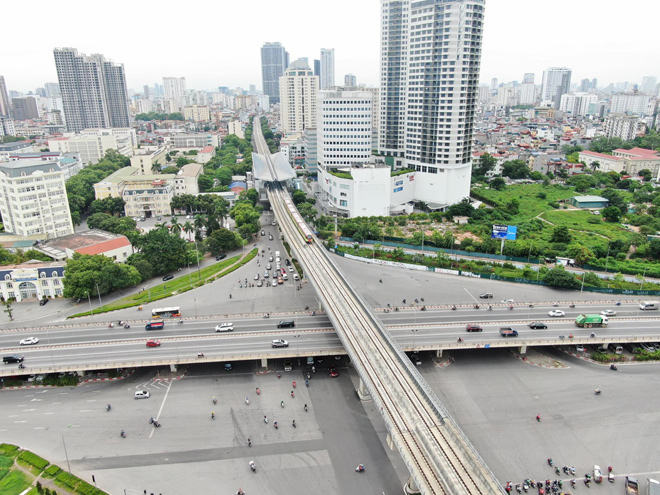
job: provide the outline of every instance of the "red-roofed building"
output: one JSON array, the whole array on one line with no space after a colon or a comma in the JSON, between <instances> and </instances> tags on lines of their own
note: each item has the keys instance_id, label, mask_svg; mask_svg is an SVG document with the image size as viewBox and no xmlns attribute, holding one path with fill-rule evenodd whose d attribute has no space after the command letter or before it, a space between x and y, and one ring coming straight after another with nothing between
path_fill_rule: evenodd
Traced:
<instances>
[{"instance_id":1,"label":"red-roofed building","mask_svg":"<svg viewBox=\"0 0 660 495\"><path fill-rule=\"evenodd\" d=\"M113 234L102 230L93 229L91 230L82 232L46 241L35 246L36 249L58 260L62 260L68 258L72 258L75 253L86 255L103 255L113 259L118 262L125 262L129 256L133 253L132 245L126 236Z\"/></svg>"},{"instance_id":2,"label":"red-roofed building","mask_svg":"<svg viewBox=\"0 0 660 495\"><path fill-rule=\"evenodd\" d=\"M204 146L198 153L195 160L199 163L206 163L212 159L215 155L215 147L211 146Z\"/></svg>"},{"instance_id":3,"label":"red-roofed building","mask_svg":"<svg viewBox=\"0 0 660 495\"><path fill-rule=\"evenodd\" d=\"M641 170L646 169L650 170L654 177L658 177L660 170L660 153L656 151L642 148L633 148L629 150L623 149L617 149L612 152L613 156L625 159L627 163L626 169L626 173L637 176Z\"/></svg>"}]
</instances>

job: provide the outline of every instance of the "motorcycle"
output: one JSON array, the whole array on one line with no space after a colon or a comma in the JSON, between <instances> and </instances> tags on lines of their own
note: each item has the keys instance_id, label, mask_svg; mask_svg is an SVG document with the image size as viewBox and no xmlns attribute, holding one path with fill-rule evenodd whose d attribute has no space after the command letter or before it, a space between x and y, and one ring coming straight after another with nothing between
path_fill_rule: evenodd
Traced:
<instances>
[{"instance_id":1,"label":"motorcycle","mask_svg":"<svg viewBox=\"0 0 660 495\"><path fill-rule=\"evenodd\" d=\"M595 389L594 394L595 395L599 395L601 394L601 390L599 389Z\"/></svg>"},{"instance_id":2,"label":"motorcycle","mask_svg":"<svg viewBox=\"0 0 660 495\"><path fill-rule=\"evenodd\" d=\"M257 386L256 390L256 394L259 395L260 395L260 390Z\"/></svg>"},{"instance_id":3,"label":"motorcycle","mask_svg":"<svg viewBox=\"0 0 660 495\"><path fill-rule=\"evenodd\" d=\"M309 380L307 379L306 378L305 383L306 387L309 387Z\"/></svg>"},{"instance_id":4,"label":"motorcycle","mask_svg":"<svg viewBox=\"0 0 660 495\"><path fill-rule=\"evenodd\" d=\"M278 430L278 423L276 420L273 424L276 430L277 428Z\"/></svg>"},{"instance_id":5,"label":"motorcycle","mask_svg":"<svg viewBox=\"0 0 660 495\"><path fill-rule=\"evenodd\" d=\"M356 467L355 471L358 472L363 472L365 469L364 465L360 464Z\"/></svg>"},{"instance_id":6,"label":"motorcycle","mask_svg":"<svg viewBox=\"0 0 660 495\"><path fill-rule=\"evenodd\" d=\"M292 385L295 390L296 386L296 381L293 381L292 384Z\"/></svg>"},{"instance_id":7,"label":"motorcycle","mask_svg":"<svg viewBox=\"0 0 660 495\"><path fill-rule=\"evenodd\" d=\"M111 406L112 405L108 404L106 406L106 410L108 413L111 409Z\"/></svg>"},{"instance_id":8,"label":"motorcycle","mask_svg":"<svg viewBox=\"0 0 660 495\"><path fill-rule=\"evenodd\" d=\"M267 416L264 416L264 423L267 424L268 422Z\"/></svg>"},{"instance_id":9,"label":"motorcycle","mask_svg":"<svg viewBox=\"0 0 660 495\"><path fill-rule=\"evenodd\" d=\"M143 310L143 306L139 306L137 307L138 311L142 311Z\"/></svg>"},{"instance_id":10,"label":"motorcycle","mask_svg":"<svg viewBox=\"0 0 660 495\"><path fill-rule=\"evenodd\" d=\"M553 460L552 458L548 458L547 461L550 466L553 466ZM537 419L539 419L539 416L537 416Z\"/></svg>"},{"instance_id":11,"label":"motorcycle","mask_svg":"<svg viewBox=\"0 0 660 495\"><path fill-rule=\"evenodd\" d=\"M281 404L281 408L284 408L284 401L281 401L280 406Z\"/></svg>"},{"instance_id":12,"label":"motorcycle","mask_svg":"<svg viewBox=\"0 0 660 495\"><path fill-rule=\"evenodd\" d=\"M217 404L217 399L214 395L212 398L212 401L214 405Z\"/></svg>"},{"instance_id":13,"label":"motorcycle","mask_svg":"<svg viewBox=\"0 0 660 495\"><path fill-rule=\"evenodd\" d=\"M479 304L475 304L474 307L474 309L478 309L480 308Z\"/></svg>"},{"instance_id":14,"label":"motorcycle","mask_svg":"<svg viewBox=\"0 0 660 495\"><path fill-rule=\"evenodd\" d=\"M457 340L458 344L459 343L463 342L463 340L460 336Z\"/></svg>"},{"instance_id":15,"label":"motorcycle","mask_svg":"<svg viewBox=\"0 0 660 495\"><path fill-rule=\"evenodd\" d=\"M268 313L264 315L263 318L269 318L269 314Z\"/></svg>"},{"instance_id":16,"label":"motorcycle","mask_svg":"<svg viewBox=\"0 0 660 495\"><path fill-rule=\"evenodd\" d=\"M250 461L249 463L250 469L253 471L251 472L256 472L256 463L255 465L254 461Z\"/></svg>"},{"instance_id":17,"label":"motorcycle","mask_svg":"<svg viewBox=\"0 0 660 495\"><path fill-rule=\"evenodd\" d=\"M18 366L19 369L24 369L27 367L23 364L21 362Z\"/></svg>"},{"instance_id":18,"label":"motorcycle","mask_svg":"<svg viewBox=\"0 0 660 495\"><path fill-rule=\"evenodd\" d=\"M611 363L610 370L617 371L618 369L616 365L612 364Z\"/></svg>"},{"instance_id":19,"label":"motorcycle","mask_svg":"<svg viewBox=\"0 0 660 495\"><path fill-rule=\"evenodd\" d=\"M304 406L304 411L306 412L308 411L308 407L306 403Z\"/></svg>"},{"instance_id":20,"label":"motorcycle","mask_svg":"<svg viewBox=\"0 0 660 495\"><path fill-rule=\"evenodd\" d=\"M197 355L197 357L201 358L205 356L204 355L202 352L198 352Z\"/></svg>"},{"instance_id":21,"label":"motorcycle","mask_svg":"<svg viewBox=\"0 0 660 495\"><path fill-rule=\"evenodd\" d=\"M514 308L511 304L509 307L509 310L513 310Z\"/></svg>"},{"instance_id":22,"label":"motorcycle","mask_svg":"<svg viewBox=\"0 0 660 495\"><path fill-rule=\"evenodd\" d=\"M596 334L592 332L590 335L591 338L595 338L596 336Z\"/></svg>"},{"instance_id":23,"label":"motorcycle","mask_svg":"<svg viewBox=\"0 0 660 495\"><path fill-rule=\"evenodd\" d=\"M306 311L309 310L309 306L305 306L305 309Z\"/></svg>"},{"instance_id":24,"label":"motorcycle","mask_svg":"<svg viewBox=\"0 0 660 495\"><path fill-rule=\"evenodd\" d=\"M130 328L130 324L126 323L125 325L124 323L124 328L126 329Z\"/></svg>"},{"instance_id":25,"label":"motorcycle","mask_svg":"<svg viewBox=\"0 0 660 495\"><path fill-rule=\"evenodd\" d=\"M455 305L454 306L453 305L451 309L455 311L457 309Z\"/></svg>"},{"instance_id":26,"label":"motorcycle","mask_svg":"<svg viewBox=\"0 0 660 495\"><path fill-rule=\"evenodd\" d=\"M569 308L575 308L575 304L571 304L570 303Z\"/></svg>"},{"instance_id":27,"label":"motorcycle","mask_svg":"<svg viewBox=\"0 0 660 495\"><path fill-rule=\"evenodd\" d=\"M113 328L114 326L113 322L112 324L111 322L108 326L109 328Z\"/></svg>"},{"instance_id":28,"label":"motorcycle","mask_svg":"<svg viewBox=\"0 0 660 495\"><path fill-rule=\"evenodd\" d=\"M120 433L120 435L122 438L126 438L126 435L124 430L123 429Z\"/></svg>"},{"instance_id":29,"label":"motorcycle","mask_svg":"<svg viewBox=\"0 0 660 495\"><path fill-rule=\"evenodd\" d=\"M489 305L488 308L488 310L492 310L492 305Z\"/></svg>"},{"instance_id":30,"label":"motorcycle","mask_svg":"<svg viewBox=\"0 0 660 495\"><path fill-rule=\"evenodd\" d=\"M297 428L295 420L293 420L292 425L294 428Z\"/></svg>"},{"instance_id":31,"label":"motorcycle","mask_svg":"<svg viewBox=\"0 0 660 495\"><path fill-rule=\"evenodd\" d=\"M421 311L426 311L426 306L422 306L421 309Z\"/></svg>"},{"instance_id":32,"label":"motorcycle","mask_svg":"<svg viewBox=\"0 0 660 495\"><path fill-rule=\"evenodd\" d=\"M245 400L245 404L248 405L249 405L250 402L248 397L246 397Z\"/></svg>"},{"instance_id":33,"label":"motorcycle","mask_svg":"<svg viewBox=\"0 0 660 495\"><path fill-rule=\"evenodd\" d=\"M179 324L183 324L183 319L179 319L177 323Z\"/></svg>"}]
</instances>

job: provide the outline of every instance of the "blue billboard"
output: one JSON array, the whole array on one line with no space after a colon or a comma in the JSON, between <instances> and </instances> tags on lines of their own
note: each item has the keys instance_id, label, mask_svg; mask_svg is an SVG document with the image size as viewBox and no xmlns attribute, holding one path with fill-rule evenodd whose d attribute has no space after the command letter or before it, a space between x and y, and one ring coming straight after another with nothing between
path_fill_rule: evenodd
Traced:
<instances>
[{"instance_id":1,"label":"blue billboard","mask_svg":"<svg viewBox=\"0 0 660 495\"><path fill-rule=\"evenodd\" d=\"M495 239L516 240L517 234L517 226L497 225L492 226L491 238Z\"/></svg>"}]
</instances>

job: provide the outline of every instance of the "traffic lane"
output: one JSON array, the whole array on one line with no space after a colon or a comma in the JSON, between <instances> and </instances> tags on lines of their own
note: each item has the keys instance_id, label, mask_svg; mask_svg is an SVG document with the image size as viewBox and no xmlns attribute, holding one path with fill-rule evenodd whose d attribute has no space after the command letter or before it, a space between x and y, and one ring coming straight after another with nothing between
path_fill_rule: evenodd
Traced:
<instances>
[{"instance_id":1,"label":"traffic lane","mask_svg":"<svg viewBox=\"0 0 660 495\"><path fill-rule=\"evenodd\" d=\"M289 348L272 348L270 336L248 334L232 336L228 338L202 337L192 339L181 337L161 341L160 347L146 347L146 340L117 343L108 343L101 345L37 348L24 353L26 369L21 372L29 374L31 368L47 368L53 366L71 365L102 366L115 363L126 366L132 363L141 364L148 362L158 362L162 360L197 359L197 352L203 352L204 358L228 360L250 356L255 360L266 354L269 359L283 357L297 352L338 350L342 348L340 340L334 332L281 332L278 337L289 341Z\"/></svg>"},{"instance_id":2,"label":"traffic lane","mask_svg":"<svg viewBox=\"0 0 660 495\"><path fill-rule=\"evenodd\" d=\"M145 331L145 325L149 320L131 324L131 328L127 329L120 327L95 326L75 328L59 327L27 331L4 333L0 335L0 349L17 348L24 349L46 345L58 345L78 343L104 342L139 338L158 338L162 335L168 337L205 335L217 333L218 335L237 334L248 332L281 332L277 327L278 322L282 320L293 320L298 330L328 329L332 327L327 317L320 315L312 317L308 313L304 314L281 315L277 318L268 318L249 316L230 319L226 318L220 318L212 320L184 320L183 324L178 324L176 320L165 320L165 325L163 329ZM214 327L227 322L234 323L234 332L216 332ZM39 337L39 343L31 346L20 346L19 341L27 337Z\"/></svg>"}]
</instances>

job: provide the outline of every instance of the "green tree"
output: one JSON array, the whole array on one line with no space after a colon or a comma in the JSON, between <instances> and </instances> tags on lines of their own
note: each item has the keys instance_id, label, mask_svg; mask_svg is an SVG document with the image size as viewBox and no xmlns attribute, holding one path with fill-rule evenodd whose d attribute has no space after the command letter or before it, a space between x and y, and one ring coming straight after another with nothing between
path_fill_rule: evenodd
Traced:
<instances>
[{"instance_id":1,"label":"green tree","mask_svg":"<svg viewBox=\"0 0 660 495\"><path fill-rule=\"evenodd\" d=\"M13 310L11 302L10 302L6 300L2 299L2 304L4 305L5 309L3 310L7 315L10 321L14 321L13 314Z\"/></svg>"},{"instance_id":2,"label":"green tree","mask_svg":"<svg viewBox=\"0 0 660 495\"><path fill-rule=\"evenodd\" d=\"M517 159L505 162L502 167L502 175L510 178L511 179L516 179L527 178L530 172L529 168L525 162Z\"/></svg>"},{"instance_id":3,"label":"green tree","mask_svg":"<svg viewBox=\"0 0 660 495\"><path fill-rule=\"evenodd\" d=\"M551 238L551 242L556 243L563 243L568 244L571 242L572 238L567 226L560 226L554 228Z\"/></svg>"},{"instance_id":4,"label":"green tree","mask_svg":"<svg viewBox=\"0 0 660 495\"><path fill-rule=\"evenodd\" d=\"M316 208L312 204L305 202L298 206L299 212L305 221L309 223L314 223L314 222L318 215Z\"/></svg>"},{"instance_id":5,"label":"green tree","mask_svg":"<svg viewBox=\"0 0 660 495\"><path fill-rule=\"evenodd\" d=\"M213 188L214 182L213 178L211 176L204 174L203 174L199 176L198 181L198 185L200 192L206 192Z\"/></svg>"},{"instance_id":6,"label":"green tree","mask_svg":"<svg viewBox=\"0 0 660 495\"><path fill-rule=\"evenodd\" d=\"M650 169L643 169L639 171L638 176L643 177L644 182L648 182L652 179L653 175Z\"/></svg>"},{"instance_id":7,"label":"green tree","mask_svg":"<svg viewBox=\"0 0 660 495\"><path fill-rule=\"evenodd\" d=\"M178 222L178 218L174 215L171 219L171 221L170 232L174 235L179 235L182 229L182 225Z\"/></svg>"},{"instance_id":8,"label":"green tree","mask_svg":"<svg viewBox=\"0 0 660 495\"><path fill-rule=\"evenodd\" d=\"M191 238L191 234L195 231L194 226L190 221L187 221L182 225L182 229L188 236L189 241Z\"/></svg>"},{"instance_id":9,"label":"green tree","mask_svg":"<svg viewBox=\"0 0 660 495\"><path fill-rule=\"evenodd\" d=\"M494 177L489 183L490 187L493 189L500 191L504 189L506 185L506 184L505 180L501 177Z\"/></svg>"},{"instance_id":10,"label":"green tree","mask_svg":"<svg viewBox=\"0 0 660 495\"><path fill-rule=\"evenodd\" d=\"M450 206L447 210L446 218L452 218L458 216L472 216L475 210L471 204L469 198L463 198L460 202Z\"/></svg>"},{"instance_id":11,"label":"green tree","mask_svg":"<svg viewBox=\"0 0 660 495\"><path fill-rule=\"evenodd\" d=\"M620 221L622 214L620 209L614 206L609 206L601 211L601 215L606 221L615 223Z\"/></svg>"},{"instance_id":12,"label":"green tree","mask_svg":"<svg viewBox=\"0 0 660 495\"><path fill-rule=\"evenodd\" d=\"M154 269L151 263L145 259L144 254L140 253L133 253L127 260L127 264L131 265L137 270L140 275L142 281L146 280L154 276Z\"/></svg>"},{"instance_id":13,"label":"green tree","mask_svg":"<svg viewBox=\"0 0 660 495\"><path fill-rule=\"evenodd\" d=\"M181 156L177 158L176 163L177 167L181 168L182 167L190 163L194 163L194 160L189 159L182 156Z\"/></svg>"},{"instance_id":14,"label":"green tree","mask_svg":"<svg viewBox=\"0 0 660 495\"><path fill-rule=\"evenodd\" d=\"M186 253L186 241L178 235L173 235L166 229L154 229L141 236L139 246L139 252L143 254L146 260L150 262L153 267L155 274L159 275L176 269L185 265Z\"/></svg>"},{"instance_id":15,"label":"green tree","mask_svg":"<svg viewBox=\"0 0 660 495\"><path fill-rule=\"evenodd\" d=\"M295 190L292 195L292 200L296 206L306 201L307 197L307 196L304 191L300 190Z\"/></svg>"},{"instance_id":16,"label":"green tree","mask_svg":"<svg viewBox=\"0 0 660 495\"><path fill-rule=\"evenodd\" d=\"M222 252L234 250L242 246L243 243L240 237L230 230L223 228L218 228L206 239L205 243L208 250L215 256Z\"/></svg>"},{"instance_id":17,"label":"green tree","mask_svg":"<svg viewBox=\"0 0 660 495\"><path fill-rule=\"evenodd\" d=\"M103 222L112 217L106 213L96 213L91 215L87 219L87 225L89 229L99 229Z\"/></svg>"},{"instance_id":18,"label":"green tree","mask_svg":"<svg viewBox=\"0 0 660 495\"><path fill-rule=\"evenodd\" d=\"M490 171L494 169L496 165L497 161L493 156L485 152L479 159L478 164L474 170L474 175L479 177L484 176Z\"/></svg>"},{"instance_id":19,"label":"green tree","mask_svg":"<svg viewBox=\"0 0 660 495\"><path fill-rule=\"evenodd\" d=\"M653 259L660 259L660 239L652 239L649 244L649 252Z\"/></svg>"},{"instance_id":20,"label":"green tree","mask_svg":"<svg viewBox=\"0 0 660 495\"><path fill-rule=\"evenodd\" d=\"M116 263L110 258L100 255L89 256L75 253L72 259L67 260L64 281L64 297L75 298L86 298L88 294L105 294L117 289L135 285L141 281L141 277L139 273L134 267L127 264Z\"/></svg>"},{"instance_id":21,"label":"green tree","mask_svg":"<svg viewBox=\"0 0 660 495\"><path fill-rule=\"evenodd\" d=\"M588 166L592 169L592 173L595 173L597 169L599 169L601 166L599 162L598 161L594 161Z\"/></svg>"},{"instance_id":22,"label":"green tree","mask_svg":"<svg viewBox=\"0 0 660 495\"><path fill-rule=\"evenodd\" d=\"M89 211L93 214L98 213L106 213L110 215L120 215L124 213L125 202L122 198L116 197L110 197L99 200L92 201L89 207Z\"/></svg>"},{"instance_id":23,"label":"green tree","mask_svg":"<svg viewBox=\"0 0 660 495\"><path fill-rule=\"evenodd\" d=\"M554 287L573 289L578 289L581 285L571 272L567 272L563 267L559 266L548 271L548 273L543 277L543 281L547 284Z\"/></svg>"},{"instance_id":24,"label":"green tree","mask_svg":"<svg viewBox=\"0 0 660 495\"><path fill-rule=\"evenodd\" d=\"M179 170L180 169L175 166L168 166L164 168L161 171L162 174L172 174L176 175L179 171Z\"/></svg>"}]
</instances>

